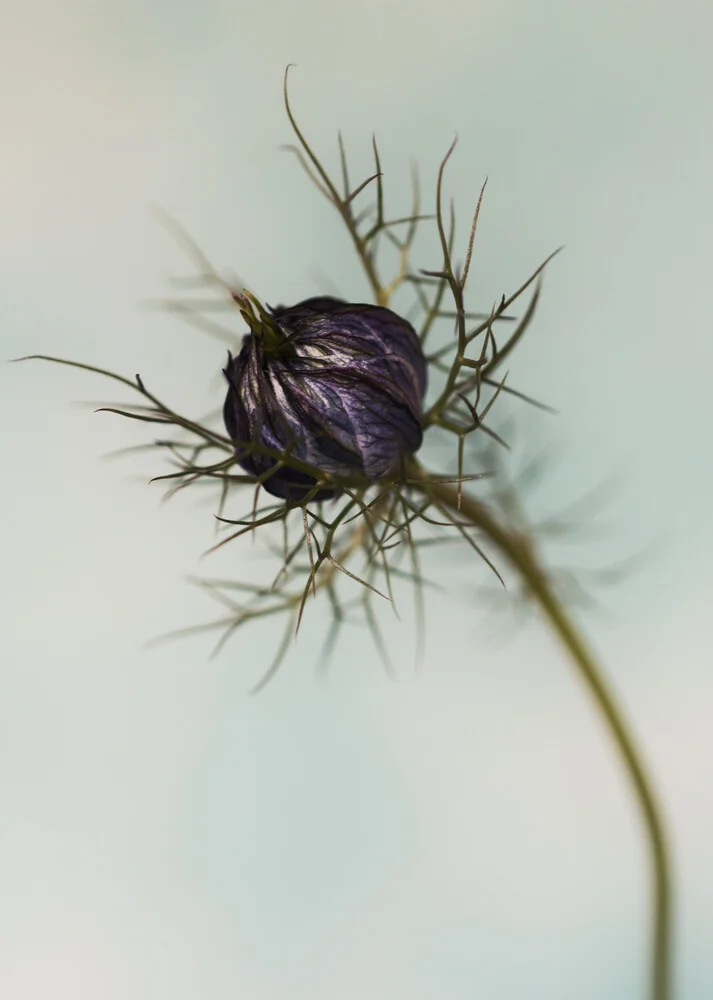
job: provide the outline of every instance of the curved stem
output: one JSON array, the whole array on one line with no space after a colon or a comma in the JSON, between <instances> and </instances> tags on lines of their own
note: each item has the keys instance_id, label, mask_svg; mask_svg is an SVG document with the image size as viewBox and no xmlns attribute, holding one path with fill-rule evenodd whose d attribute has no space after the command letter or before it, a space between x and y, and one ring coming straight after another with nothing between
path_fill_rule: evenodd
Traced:
<instances>
[{"instance_id":1,"label":"curved stem","mask_svg":"<svg viewBox=\"0 0 713 1000\"><path fill-rule=\"evenodd\" d=\"M607 728L632 787L644 825L651 859L654 903L653 914L650 995L652 1000L671 1000L671 868L662 812L638 747L622 712L591 652L555 595L548 579L540 564L530 538L503 527L485 504L458 490L454 485L430 482L424 488L436 503L446 508L461 520L467 520L485 533L520 574L553 630L565 648L588 689Z\"/></svg>"}]
</instances>

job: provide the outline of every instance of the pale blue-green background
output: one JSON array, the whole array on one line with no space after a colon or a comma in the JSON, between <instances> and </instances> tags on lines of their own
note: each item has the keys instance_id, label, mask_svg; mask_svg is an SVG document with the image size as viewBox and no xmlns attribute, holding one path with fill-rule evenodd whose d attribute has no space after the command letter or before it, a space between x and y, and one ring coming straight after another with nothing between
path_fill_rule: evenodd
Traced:
<instances>
[{"instance_id":1,"label":"pale blue-green background","mask_svg":"<svg viewBox=\"0 0 713 1000\"><path fill-rule=\"evenodd\" d=\"M558 406L562 416L546 421L505 401L524 454L548 446L556 459L533 504L547 513L614 475L604 527L569 561L603 566L653 545L653 553L626 584L598 593L607 611L583 618L647 750L670 816L677 874L677 997L704 1000L713 995L713 839L711 421L713 164L711 6L701 2L340 2L3 2L0 41L0 340L4 359L40 350L141 374L164 397L198 410L224 357L221 346L171 318L139 307L185 267L180 252L149 214L156 202L180 218L219 265L236 270L266 301L290 301L333 287L354 299L366 294L343 233L278 144L289 140L280 94L284 65L296 62L291 94L303 124L333 165L334 133L343 128L357 170L366 170L371 130L380 136L387 184L400 212L411 155L422 165L427 198L438 162L456 130L461 138L448 183L466 221L486 173L490 177L475 261L475 298L485 309L561 242L567 247L548 272L542 309L511 373L517 385ZM211 603L181 582L213 539L211 509L186 497L162 507L147 463L102 463L105 452L141 440L141 430L69 402L115 398L110 387L80 373L30 365L2 370L2 616L0 679L0 991L5 998L333 1000L441 1000L445 998L632 1000L644 997L648 876L638 819L608 745L568 665L537 622L517 631L481 611L482 570L457 576L460 598L431 597L426 671L414 677L408 622L387 629L402 680L386 680L364 635L349 633L326 686L313 681L319 622L309 621L278 680L257 700L245 696L266 663L275 635L245 631L213 662L204 638L145 652L144 638L212 615ZM248 547L226 553L221 568L250 577L259 555Z\"/></svg>"}]
</instances>

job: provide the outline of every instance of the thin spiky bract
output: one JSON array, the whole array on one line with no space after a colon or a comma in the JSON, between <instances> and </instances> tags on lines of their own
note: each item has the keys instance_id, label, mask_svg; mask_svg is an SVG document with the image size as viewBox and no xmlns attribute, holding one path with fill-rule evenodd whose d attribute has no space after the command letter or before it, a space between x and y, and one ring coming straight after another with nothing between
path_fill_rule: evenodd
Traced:
<instances>
[{"instance_id":1,"label":"thin spiky bract","mask_svg":"<svg viewBox=\"0 0 713 1000\"><path fill-rule=\"evenodd\" d=\"M500 392L523 396L505 384L502 367L529 328L539 296L541 276L551 254L516 291L501 297L486 314L468 312L465 297L483 191L479 197L465 247L465 262L459 273L453 262L456 232L454 207L445 221L443 190L445 169L456 143L447 152L438 170L435 215L421 215L418 176L413 172L411 213L403 217L387 218L381 158L375 138L372 143L375 171L361 183L351 186L344 142L339 136L340 183L330 176L297 123L290 102L285 73L284 106L297 143L289 147L311 180L341 216L379 309L387 310L397 291L410 288L420 320L414 324L436 388L436 396L419 416L418 439L407 435L401 462L373 462L317 461L286 414L285 433L253 434L242 407L250 395L236 390L226 413L230 435L206 422L188 419L150 392L138 374L134 380L83 364L75 365L114 379L143 397L140 403L103 407L107 411L184 432L182 436L161 435L145 448L163 451L175 469L155 478L169 484L170 494L197 483L215 483L220 489L217 517L223 536L214 549L259 532L279 530L279 542L270 534L268 544L281 563L272 585L209 581L203 585L227 607L228 614L210 626L224 630L218 648L243 624L275 614L286 614L291 632L298 628L309 596L325 595L334 622L327 641L331 644L345 622L360 620L368 625L385 666L391 667L377 622L376 605L385 599L393 605L395 580L412 583L420 630L424 623L422 550L456 539L471 548L502 581L487 549L485 533L445 506L435 487L454 483L459 500L463 486L486 476L487 470L464 470L465 443L475 432L505 444L485 421ZM226 283L187 235L172 223L194 260L201 280L220 291L281 366L289 368L294 352L282 321L300 307L269 311L253 293ZM421 430L450 434L455 440L454 471L433 475L408 458L419 445ZM416 268L410 259L420 226L434 219L441 262L437 269ZM235 487L254 484L253 507L237 518L224 516ZM383 240L396 250L397 268L387 279L382 273L378 250ZM426 353L435 325L447 323L454 328L450 343ZM518 323L509 309L531 288L533 293ZM170 303L178 313L194 318L195 304L185 300ZM261 488L286 501L258 507ZM499 345L494 331L502 324L515 324ZM337 586L340 580L352 589L345 599ZM373 204L361 205L370 190L376 195ZM257 384L254 408L266 389ZM237 440L239 463L247 473L235 472ZM419 630L416 648L422 656L423 635ZM289 646L283 641L278 649L280 661ZM232 380L237 357L225 371ZM343 310L369 309L344 303ZM238 344L240 334L227 332Z\"/></svg>"}]
</instances>

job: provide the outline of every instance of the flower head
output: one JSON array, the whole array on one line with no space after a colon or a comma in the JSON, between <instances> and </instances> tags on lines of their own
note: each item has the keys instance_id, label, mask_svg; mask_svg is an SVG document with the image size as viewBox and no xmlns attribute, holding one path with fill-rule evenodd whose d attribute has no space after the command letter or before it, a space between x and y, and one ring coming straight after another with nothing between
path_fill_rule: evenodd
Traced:
<instances>
[{"instance_id":1,"label":"flower head","mask_svg":"<svg viewBox=\"0 0 713 1000\"><path fill-rule=\"evenodd\" d=\"M329 297L310 298L294 306L266 309L248 292L235 297L250 330L237 357L230 356L225 372L229 388L223 411L227 432L236 445L236 458L244 470L263 477L262 484L271 495L299 502L312 491L318 479L306 471L285 464L267 451L283 453L319 472L341 477L362 478L372 482L398 472L402 459L418 450L422 441L422 401L426 386L426 364L419 339L411 324L387 308L365 304L353 304ZM323 500L335 496L337 488L320 488L312 499Z\"/></svg>"}]
</instances>

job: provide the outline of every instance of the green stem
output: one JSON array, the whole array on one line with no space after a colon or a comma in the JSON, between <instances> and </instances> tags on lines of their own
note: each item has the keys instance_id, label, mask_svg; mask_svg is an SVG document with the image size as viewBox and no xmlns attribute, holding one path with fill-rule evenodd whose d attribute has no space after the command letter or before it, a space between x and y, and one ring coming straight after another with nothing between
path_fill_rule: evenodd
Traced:
<instances>
[{"instance_id":1,"label":"green stem","mask_svg":"<svg viewBox=\"0 0 713 1000\"><path fill-rule=\"evenodd\" d=\"M460 497L457 487L450 484L430 483L424 488L436 503L445 507L459 518L480 528L521 575L551 627L565 648L589 691L609 732L632 787L644 825L651 859L654 903L653 912L650 994L652 1000L671 1000L671 869L663 818L651 781L629 726L594 657L554 593L529 537L503 527L485 504L464 493ZM414 474L424 478L423 469Z\"/></svg>"}]
</instances>

